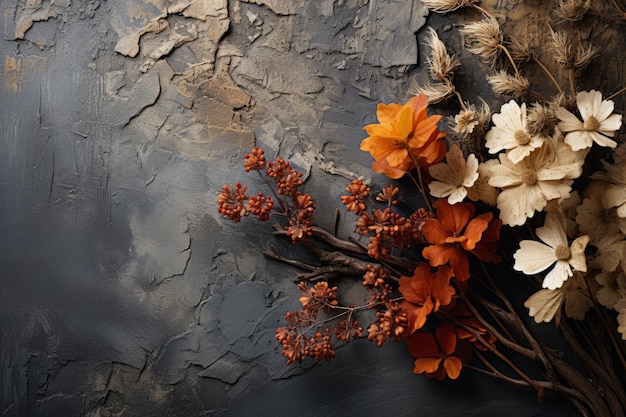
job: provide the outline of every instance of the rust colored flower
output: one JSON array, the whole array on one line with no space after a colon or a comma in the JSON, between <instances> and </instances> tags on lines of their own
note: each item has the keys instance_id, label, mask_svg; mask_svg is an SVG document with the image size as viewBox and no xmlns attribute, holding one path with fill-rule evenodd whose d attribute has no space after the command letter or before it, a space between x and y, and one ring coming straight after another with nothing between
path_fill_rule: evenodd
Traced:
<instances>
[{"instance_id":1,"label":"rust colored flower","mask_svg":"<svg viewBox=\"0 0 626 417\"><path fill-rule=\"evenodd\" d=\"M452 300L456 290L449 284L454 272L448 267L444 266L440 267L437 271L433 272L429 264L422 262L415 269L412 277L402 276L399 281L399 291L404 296L404 300L402 304L402 310L407 313L409 323L408 330L410 334L423 327L430 313L438 311L440 307L448 305Z\"/></svg>"},{"instance_id":2,"label":"rust colored flower","mask_svg":"<svg viewBox=\"0 0 626 417\"><path fill-rule=\"evenodd\" d=\"M305 241L307 237L311 236L312 232L312 217L315 207L314 201L312 199L311 195L298 192L294 192L292 200L295 209L289 216L289 224L285 228L287 231L287 236L291 238L294 244L300 241Z\"/></svg>"},{"instance_id":3,"label":"rust colored flower","mask_svg":"<svg viewBox=\"0 0 626 417\"><path fill-rule=\"evenodd\" d=\"M360 215L366 208L365 200L370 194L370 187L364 183L362 179L355 180L345 188L351 195L347 196L342 196L341 200L344 205L346 205L346 209L349 211L353 211L356 215Z\"/></svg>"},{"instance_id":4,"label":"rust colored flower","mask_svg":"<svg viewBox=\"0 0 626 417\"><path fill-rule=\"evenodd\" d=\"M436 329L434 337L431 333L421 332L417 332L407 337L405 341L410 352L416 359L414 363L414 373L419 374L425 373L427 377L439 380L443 380L446 376L451 379L456 379L460 374L463 364L468 362L471 357L471 351L469 345L458 339L453 324L446 323Z\"/></svg>"},{"instance_id":5,"label":"rust colored flower","mask_svg":"<svg viewBox=\"0 0 626 417\"><path fill-rule=\"evenodd\" d=\"M455 277L460 281L465 281L470 277L468 253L472 253L481 260L495 262L499 260L496 254L492 252L498 239L501 225L499 220L493 220L493 213L485 213L474 217L476 207L471 203L462 203L451 205L444 199L435 201L434 206L437 210L437 218L426 219L422 227L422 233L431 246L424 248L422 255L435 267L447 264L451 266ZM485 235L485 242L480 244Z\"/></svg>"},{"instance_id":6,"label":"rust colored flower","mask_svg":"<svg viewBox=\"0 0 626 417\"><path fill-rule=\"evenodd\" d=\"M349 343L353 338L360 338L362 335L363 328L359 326L357 320L352 319L350 320L340 320L336 326L334 330L335 337L339 340Z\"/></svg>"},{"instance_id":7,"label":"rust colored flower","mask_svg":"<svg viewBox=\"0 0 626 417\"><path fill-rule=\"evenodd\" d=\"M234 186L231 184L223 186L221 192L218 197L218 212L235 223L239 222L243 216L249 215L244 205L244 203L247 198L246 193L247 187L238 182Z\"/></svg>"},{"instance_id":8,"label":"rust colored flower","mask_svg":"<svg viewBox=\"0 0 626 417\"><path fill-rule=\"evenodd\" d=\"M304 184L303 178L303 173L295 171L290 165L290 161L286 161L282 158L278 158L277 160L268 163L266 171L267 176L274 179L278 188L278 194L289 195L295 193L296 189Z\"/></svg>"},{"instance_id":9,"label":"rust colored flower","mask_svg":"<svg viewBox=\"0 0 626 417\"><path fill-rule=\"evenodd\" d=\"M488 332L487 328L482 324L471 311L465 302L460 300L447 312L455 318L455 327L457 338L470 342L478 349L484 351L490 349L482 343L478 336L489 344L493 345L497 339L495 336Z\"/></svg>"},{"instance_id":10,"label":"rust colored flower","mask_svg":"<svg viewBox=\"0 0 626 417\"><path fill-rule=\"evenodd\" d=\"M407 314L402 309L402 304L397 302L387 302L387 310L377 312L378 321L370 325L367 331L368 333L368 340L374 341L380 348L388 338L398 342L407 332L408 321Z\"/></svg>"},{"instance_id":11,"label":"rust colored flower","mask_svg":"<svg viewBox=\"0 0 626 417\"><path fill-rule=\"evenodd\" d=\"M252 170L259 171L265 167L265 157L263 149L259 148L260 147L255 146L250 154L244 154L244 166L247 173Z\"/></svg>"},{"instance_id":12,"label":"rust colored flower","mask_svg":"<svg viewBox=\"0 0 626 417\"><path fill-rule=\"evenodd\" d=\"M385 104L380 103L377 108L377 116L379 123L367 125L363 128L370 136L361 142L361 150L369 152L375 161L372 166L375 172L379 173L383 172L391 178L399 178L415 166L414 160L420 161L425 166L429 166L442 160L445 154L445 143L439 140L446 136L437 130L437 124L442 116L436 115L429 117L426 112L428 103L427 95L422 94L413 97L404 105L396 103Z\"/></svg>"},{"instance_id":13,"label":"rust colored flower","mask_svg":"<svg viewBox=\"0 0 626 417\"><path fill-rule=\"evenodd\" d=\"M259 221L268 221L272 210L274 206L274 203L270 196L264 196L260 191L256 197L252 196L248 197L248 204L246 208L246 211L255 216L256 216Z\"/></svg>"},{"instance_id":14,"label":"rust colored flower","mask_svg":"<svg viewBox=\"0 0 626 417\"><path fill-rule=\"evenodd\" d=\"M321 281L316 283L313 287L309 288L306 282L301 282L297 285L301 293L301 296L299 300L305 310L309 313L311 317L316 317L319 310L323 310L325 312L329 312L334 306L338 305L337 295L336 292L338 288L336 287L329 287L328 282L324 281Z\"/></svg>"}]
</instances>

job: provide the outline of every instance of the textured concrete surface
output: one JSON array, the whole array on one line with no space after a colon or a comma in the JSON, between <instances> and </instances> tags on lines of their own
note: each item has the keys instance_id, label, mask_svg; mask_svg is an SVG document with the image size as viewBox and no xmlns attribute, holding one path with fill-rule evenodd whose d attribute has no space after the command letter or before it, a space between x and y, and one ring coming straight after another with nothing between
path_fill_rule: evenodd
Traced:
<instances>
[{"instance_id":1,"label":"textured concrete surface","mask_svg":"<svg viewBox=\"0 0 626 417\"><path fill-rule=\"evenodd\" d=\"M222 184L242 179L255 184L241 169L242 157L256 142L270 154L286 157L308 173L307 189L318 196L320 213L332 213L347 182L356 175L370 176L368 155L355 151L364 134L360 127L373 121L377 101L406 100L411 79L421 71L417 34L426 21L426 9L416 0L1 0L0 155L0 416L213 416L464 415L567 415L571 410L550 397L547 406L535 404L531 390L513 389L470 373L456 382L437 383L412 374L412 360L401 344L378 348L364 340L339 348L337 360L328 364L287 367L273 335L286 310L295 309L299 296L291 280L294 270L265 259L260 252L273 241L270 225L229 224L216 213L216 197ZM330 226L331 216L319 216L318 224ZM289 245L276 242L282 251L294 251Z\"/></svg>"}]
</instances>

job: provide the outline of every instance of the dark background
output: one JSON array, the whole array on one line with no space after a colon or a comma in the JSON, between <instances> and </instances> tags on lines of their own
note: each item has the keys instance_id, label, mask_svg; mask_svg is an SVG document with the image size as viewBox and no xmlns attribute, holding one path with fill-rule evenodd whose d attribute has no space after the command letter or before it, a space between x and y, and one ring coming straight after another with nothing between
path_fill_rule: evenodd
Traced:
<instances>
[{"instance_id":1,"label":"dark background","mask_svg":"<svg viewBox=\"0 0 626 417\"><path fill-rule=\"evenodd\" d=\"M215 203L221 185L241 180L258 190L259 181L242 170L243 154L259 143L271 158L282 155L307 173L306 189L318 199L317 224L328 227L347 182L359 176L371 177L369 156L358 151L363 125L374 121L377 102L406 101L413 80L424 72L416 34L426 23L427 11L419 1L367 0L108 0L0 1L0 22L3 30L0 99L0 416L364 416L384 414L399 416L565 416L574 413L556 394L549 394L545 404L538 404L531 389L517 388L466 371L458 381L437 382L412 374L412 359L402 344L388 343L382 350L364 339L339 348L331 364L287 366L273 335L288 310L297 309L299 295L291 279L297 270L263 258L261 251L275 241L269 224L258 225L249 218L234 226L218 216ZM428 23L451 36L451 46L461 48L454 27L441 17L431 16ZM467 92L484 90L483 74L464 73ZM298 254L289 244L276 243L283 253ZM341 233L351 231L348 220Z\"/></svg>"}]
</instances>

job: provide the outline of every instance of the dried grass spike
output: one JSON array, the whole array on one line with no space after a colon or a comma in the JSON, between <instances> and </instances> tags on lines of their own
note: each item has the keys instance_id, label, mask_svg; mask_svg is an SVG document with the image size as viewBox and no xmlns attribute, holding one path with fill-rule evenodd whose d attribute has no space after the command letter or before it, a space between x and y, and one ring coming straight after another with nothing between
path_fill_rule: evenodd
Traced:
<instances>
[{"instance_id":1,"label":"dried grass spike","mask_svg":"<svg viewBox=\"0 0 626 417\"><path fill-rule=\"evenodd\" d=\"M554 133L555 126L558 122L558 118L556 117L555 110L539 103L534 103L530 109L528 110L526 122L526 129L531 136L538 136L551 137Z\"/></svg>"},{"instance_id":2,"label":"dried grass spike","mask_svg":"<svg viewBox=\"0 0 626 417\"><path fill-rule=\"evenodd\" d=\"M556 62L566 69L573 69L574 67L575 58L573 50L573 41L570 35L563 31L556 32L551 30L550 33L550 50Z\"/></svg>"},{"instance_id":3,"label":"dried grass spike","mask_svg":"<svg viewBox=\"0 0 626 417\"><path fill-rule=\"evenodd\" d=\"M488 64L492 66L494 65L502 49L503 36L499 24L494 17L487 17L483 20L465 25L460 31L463 37L465 46L468 51L479 56Z\"/></svg>"},{"instance_id":4,"label":"dried grass spike","mask_svg":"<svg viewBox=\"0 0 626 417\"><path fill-rule=\"evenodd\" d=\"M454 11L464 7L470 6L478 2L478 0L422 0L422 3L429 9L434 12L439 13L445 13Z\"/></svg>"},{"instance_id":5,"label":"dried grass spike","mask_svg":"<svg viewBox=\"0 0 626 417\"><path fill-rule=\"evenodd\" d=\"M524 97L528 92L530 85L529 80L522 76L514 76L510 75L503 70L502 70L495 74L487 77L487 79L494 93L502 95L509 95L516 99Z\"/></svg>"},{"instance_id":6,"label":"dried grass spike","mask_svg":"<svg viewBox=\"0 0 626 417\"><path fill-rule=\"evenodd\" d=\"M416 84L412 89L414 94L425 94L428 98L428 103L437 103L445 100L450 97L454 94L455 90L454 86L450 83L437 82L439 83L430 83L422 85Z\"/></svg>"},{"instance_id":7,"label":"dried grass spike","mask_svg":"<svg viewBox=\"0 0 626 417\"><path fill-rule=\"evenodd\" d=\"M569 21L579 21L586 15L589 10L591 6L591 0L559 0L559 4L557 6L555 11L558 18Z\"/></svg>"},{"instance_id":8,"label":"dried grass spike","mask_svg":"<svg viewBox=\"0 0 626 417\"><path fill-rule=\"evenodd\" d=\"M430 54L427 59L430 75L433 80L444 81L450 81L453 76L453 71L460 66L460 63L456 56L451 56L447 51L445 44L440 39L436 31L431 26L427 30L427 34L425 40L426 44L430 49Z\"/></svg>"}]
</instances>

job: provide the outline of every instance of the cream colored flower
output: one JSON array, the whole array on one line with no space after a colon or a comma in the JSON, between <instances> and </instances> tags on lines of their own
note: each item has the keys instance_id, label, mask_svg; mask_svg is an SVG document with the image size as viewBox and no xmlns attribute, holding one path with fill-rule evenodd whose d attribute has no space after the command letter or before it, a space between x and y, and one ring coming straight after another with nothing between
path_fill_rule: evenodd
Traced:
<instances>
[{"instance_id":1,"label":"cream colored flower","mask_svg":"<svg viewBox=\"0 0 626 417\"><path fill-rule=\"evenodd\" d=\"M599 227L592 230L589 234L590 239L589 243L595 248L594 255L589 262L589 266L607 272L615 271L621 261L625 257L626 243L622 234L617 228Z\"/></svg>"},{"instance_id":2,"label":"cream colored flower","mask_svg":"<svg viewBox=\"0 0 626 417\"><path fill-rule=\"evenodd\" d=\"M546 217L544 226L536 229L536 235L542 242L526 240L520 242L520 247L514 255L515 262L514 269L523 272L528 275L536 274L545 270L554 265L553 269L545 276L542 287L549 289L560 288L567 279L573 275L572 269L586 273L587 268L584 250L589 240L587 235L579 237L569 245L564 227L564 222L553 212L549 212Z\"/></svg>"},{"instance_id":3,"label":"cream colored flower","mask_svg":"<svg viewBox=\"0 0 626 417\"><path fill-rule=\"evenodd\" d=\"M616 304L623 295L626 295L626 277L622 268L619 268L612 272L601 272L594 277L601 287L596 293L596 298L600 304L610 309L614 308Z\"/></svg>"},{"instance_id":4,"label":"cream colored flower","mask_svg":"<svg viewBox=\"0 0 626 417\"><path fill-rule=\"evenodd\" d=\"M498 165L498 161L494 159L491 159L479 164L478 169L479 177L470 188L467 189L467 197L473 201L481 201L490 206L494 207L497 203L497 199L499 192L495 187L489 185L490 171L491 167Z\"/></svg>"},{"instance_id":5,"label":"cream colored flower","mask_svg":"<svg viewBox=\"0 0 626 417\"><path fill-rule=\"evenodd\" d=\"M577 213L576 220L581 231L588 234L594 230L600 228L605 228L609 234L614 234L618 230L622 233L622 237L626 236L626 218L620 218L616 213L614 208L605 209L602 203L604 197L610 185L601 181L593 181L585 188L583 201L576 209Z\"/></svg>"},{"instance_id":6,"label":"cream colored flower","mask_svg":"<svg viewBox=\"0 0 626 417\"><path fill-rule=\"evenodd\" d=\"M526 128L526 119L527 115L525 103L519 104L513 100L501 106L501 112L493 115L492 118L494 126L485 136L486 141L485 145L491 154L495 154L503 150L507 150L507 156L512 162L516 164L529 155L533 150L538 148L542 145L544 141L543 137L535 135L530 135Z\"/></svg>"},{"instance_id":7,"label":"cream colored flower","mask_svg":"<svg viewBox=\"0 0 626 417\"><path fill-rule=\"evenodd\" d=\"M575 273L573 277L564 283L560 288L552 290L548 289L542 289L529 297L523 305L529 309L529 315L534 318L535 323L550 322L556 315L556 320L557 326L560 321L562 304L565 304L565 312L566 316L577 320L583 320L586 313L593 305L590 297L586 294L586 287L583 274Z\"/></svg>"},{"instance_id":8,"label":"cream colored flower","mask_svg":"<svg viewBox=\"0 0 626 417\"><path fill-rule=\"evenodd\" d=\"M613 114L614 104L612 100L602 100L602 93L594 90L588 92L584 91L578 93L576 99L578 110L583 120L582 122L573 114L564 108L559 108L556 113L557 116L560 121L558 125L559 129L566 134L565 138L565 142L571 146L574 151L591 147L594 142L601 146L615 148L617 143L608 137L614 137L616 133L620 128L622 123L622 115L618 114Z\"/></svg>"},{"instance_id":9,"label":"cream colored flower","mask_svg":"<svg viewBox=\"0 0 626 417\"><path fill-rule=\"evenodd\" d=\"M605 209L615 208L615 214L621 218L626 218L626 164L622 163L614 165L604 162L603 163L605 171L591 175L591 178L604 181L608 183L607 187L604 191L602 197L602 204Z\"/></svg>"},{"instance_id":10,"label":"cream colored flower","mask_svg":"<svg viewBox=\"0 0 626 417\"><path fill-rule=\"evenodd\" d=\"M446 163L439 163L429 168L430 175L438 181L433 181L428 185L431 195L440 198L448 197L448 202L452 205L462 201L467 195L467 188L471 187L479 177L478 170L478 161L474 155L470 154L466 161L462 151L457 144L453 144L449 149L446 155Z\"/></svg>"},{"instance_id":11,"label":"cream colored flower","mask_svg":"<svg viewBox=\"0 0 626 417\"><path fill-rule=\"evenodd\" d=\"M617 322L618 320L618 332L622 334L622 339L626 341L626 297L619 299L614 308L618 313Z\"/></svg>"},{"instance_id":12,"label":"cream colored flower","mask_svg":"<svg viewBox=\"0 0 626 417\"><path fill-rule=\"evenodd\" d=\"M572 180L566 179L572 175L574 169L572 164L566 165L559 165L555 163L556 159L555 151L552 146L542 146L517 164L513 163L506 154L499 154L500 163L490 169L489 185L501 188L502 192L497 196L497 206L500 211L500 217L504 224L516 226L524 224L527 218L533 217L535 211L543 210L549 200L567 198L570 194Z\"/></svg>"}]
</instances>

